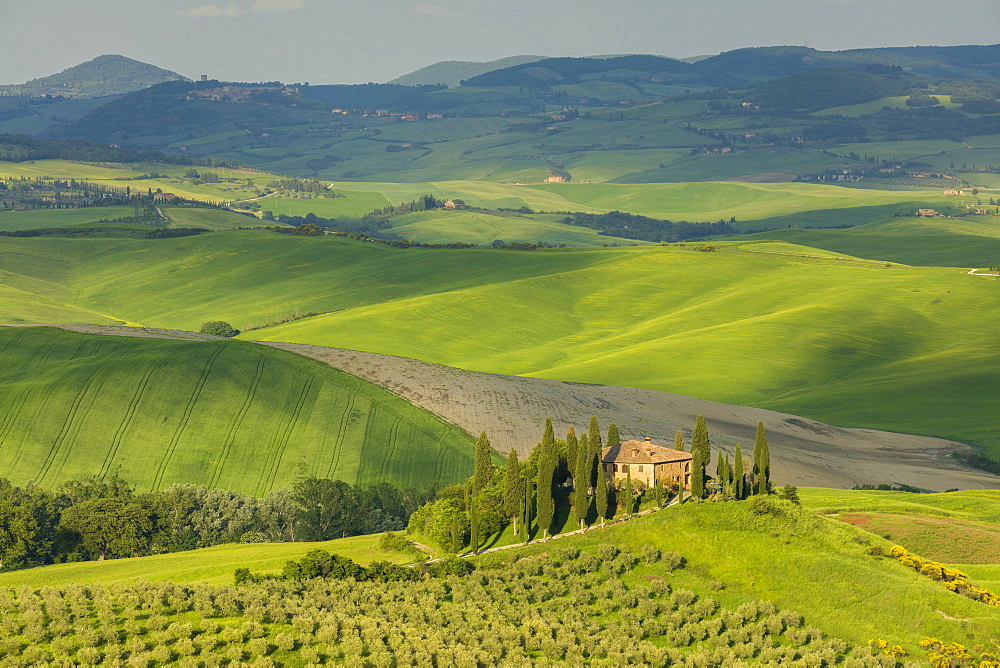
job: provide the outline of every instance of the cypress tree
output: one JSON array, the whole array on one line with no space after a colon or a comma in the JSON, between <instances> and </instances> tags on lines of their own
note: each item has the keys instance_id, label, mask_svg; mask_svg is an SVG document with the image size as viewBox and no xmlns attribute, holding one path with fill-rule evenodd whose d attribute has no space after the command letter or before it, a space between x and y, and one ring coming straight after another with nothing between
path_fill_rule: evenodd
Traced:
<instances>
[{"instance_id":1,"label":"cypress tree","mask_svg":"<svg viewBox=\"0 0 1000 668\"><path fill-rule=\"evenodd\" d=\"M547 538L553 520L554 510L553 484L556 467L558 462L551 419L546 420L546 427L541 446L538 459L538 468L536 489L537 501L536 517L543 539Z\"/></svg>"},{"instance_id":2,"label":"cypress tree","mask_svg":"<svg viewBox=\"0 0 1000 668\"><path fill-rule=\"evenodd\" d=\"M522 507L524 498L521 480L522 476L520 463L517 457L516 451L512 448L507 460L503 477L503 495L504 509L507 516L513 523L513 532L518 534L518 521L523 512Z\"/></svg>"},{"instance_id":3,"label":"cypress tree","mask_svg":"<svg viewBox=\"0 0 1000 668\"><path fill-rule=\"evenodd\" d=\"M579 523L580 529L584 529L589 507L588 485L590 480L591 464L592 460L587 448L580 448L578 454L573 476L574 482L573 503L575 516Z\"/></svg>"},{"instance_id":4,"label":"cypress tree","mask_svg":"<svg viewBox=\"0 0 1000 668\"><path fill-rule=\"evenodd\" d=\"M588 433L586 434L588 442L588 449L590 453L592 462L592 471L590 481L591 486L596 485L596 468L600 466L603 452L603 447L599 425L596 416L591 416L589 424Z\"/></svg>"},{"instance_id":5,"label":"cypress tree","mask_svg":"<svg viewBox=\"0 0 1000 668\"><path fill-rule=\"evenodd\" d=\"M596 416L591 416L589 424L588 434L588 438L591 448L599 450L603 448L599 424Z\"/></svg>"},{"instance_id":6,"label":"cypress tree","mask_svg":"<svg viewBox=\"0 0 1000 668\"><path fill-rule=\"evenodd\" d=\"M460 512L456 511L452 513L451 540L451 551L456 554L460 553L461 547L461 531L459 513Z\"/></svg>"},{"instance_id":7,"label":"cypress tree","mask_svg":"<svg viewBox=\"0 0 1000 668\"><path fill-rule=\"evenodd\" d=\"M681 428L676 430L674 445L674 449L680 451L684 452L684 441L683 434Z\"/></svg>"},{"instance_id":8,"label":"cypress tree","mask_svg":"<svg viewBox=\"0 0 1000 668\"><path fill-rule=\"evenodd\" d=\"M519 537L522 543L527 543L530 535L529 528L531 520L531 509L532 505L531 482L526 478L522 478L523 488L523 503L521 519L521 523Z\"/></svg>"},{"instance_id":9,"label":"cypress tree","mask_svg":"<svg viewBox=\"0 0 1000 668\"><path fill-rule=\"evenodd\" d=\"M741 500L745 498L745 478L744 465L742 453L742 445L738 443L735 452L734 471L735 495L737 500Z\"/></svg>"},{"instance_id":10,"label":"cypress tree","mask_svg":"<svg viewBox=\"0 0 1000 668\"><path fill-rule=\"evenodd\" d=\"M710 459L710 450L711 446L706 425L703 417L700 413L697 417L691 443L692 464L691 481L691 492L694 497L700 499L705 497L705 471Z\"/></svg>"},{"instance_id":11,"label":"cypress tree","mask_svg":"<svg viewBox=\"0 0 1000 668\"><path fill-rule=\"evenodd\" d=\"M763 423L759 420L756 434L754 450L754 472L755 488L754 493L760 495L769 493L770 485L770 467L768 446Z\"/></svg>"},{"instance_id":12,"label":"cypress tree","mask_svg":"<svg viewBox=\"0 0 1000 668\"><path fill-rule=\"evenodd\" d=\"M607 446L612 447L620 444L621 440L618 429L615 423L611 422L609 425L607 433Z\"/></svg>"},{"instance_id":13,"label":"cypress tree","mask_svg":"<svg viewBox=\"0 0 1000 668\"><path fill-rule=\"evenodd\" d=\"M569 427L566 437L567 467L568 474L574 479L574 486L576 483L576 469L577 459L579 455L579 443L573 427Z\"/></svg>"},{"instance_id":14,"label":"cypress tree","mask_svg":"<svg viewBox=\"0 0 1000 668\"><path fill-rule=\"evenodd\" d=\"M603 527L606 518L609 504L608 495L608 483L604 465L600 464L597 471L597 480L595 484L595 503L598 516Z\"/></svg>"},{"instance_id":15,"label":"cypress tree","mask_svg":"<svg viewBox=\"0 0 1000 668\"><path fill-rule=\"evenodd\" d=\"M492 485L493 481L493 472L490 442L484 430L476 442L474 471L472 483L472 493L477 494Z\"/></svg>"},{"instance_id":16,"label":"cypress tree","mask_svg":"<svg viewBox=\"0 0 1000 668\"><path fill-rule=\"evenodd\" d=\"M478 509L478 498L472 497L469 511L470 523L470 550L474 556L478 554L480 542L480 525Z\"/></svg>"}]
</instances>

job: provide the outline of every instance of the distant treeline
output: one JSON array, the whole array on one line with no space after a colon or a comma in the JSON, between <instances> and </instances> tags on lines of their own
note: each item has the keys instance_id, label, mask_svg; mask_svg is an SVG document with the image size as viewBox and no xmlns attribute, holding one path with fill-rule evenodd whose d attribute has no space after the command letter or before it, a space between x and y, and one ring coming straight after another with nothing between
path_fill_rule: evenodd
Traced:
<instances>
[{"instance_id":1,"label":"distant treeline","mask_svg":"<svg viewBox=\"0 0 1000 668\"><path fill-rule=\"evenodd\" d=\"M344 536L401 530L412 512L435 496L434 490L401 490L386 482L363 487L341 481L311 478L300 481L291 489L275 490L263 499L231 491L181 483L153 493L138 494L121 478L71 480L50 491L29 484L21 489L0 477L0 570L63 562L137 556L181 551L225 543L246 542L322 541Z\"/></svg>"},{"instance_id":2,"label":"distant treeline","mask_svg":"<svg viewBox=\"0 0 1000 668\"><path fill-rule=\"evenodd\" d=\"M0 134L0 160L16 162L47 159L60 159L84 162L133 163L144 163L149 162L184 165L234 168L245 167L241 163L213 158L200 158L184 155L165 154L159 151L137 151L76 139L70 139L50 141L11 134Z\"/></svg>"},{"instance_id":3,"label":"distant treeline","mask_svg":"<svg viewBox=\"0 0 1000 668\"><path fill-rule=\"evenodd\" d=\"M426 111L452 108L465 104L461 100L427 97L428 93L447 88L442 85L431 85L409 86L394 84L367 83L359 84L304 86L300 88L300 93L303 97L323 103L331 107L349 110Z\"/></svg>"},{"instance_id":4,"label":"distant treeline","mask_svg":"<svg viewBox=\"0 0 1000 668\"><path fill-rule=\"evenodd\" d=\"M458 242L442 243L420 243L396 238L392 239L348 232L332 227L321 227L314 222L304 222L291 227L269 227L263 228L271 231L290 235L317 236L324 233L358 240L375 242L397 248L460 249L476 247L476 244ZM325 220L313 216L312 221ZM309 213L306 217L296 220L309 220Z\"/></svg>"},{"instance_id":5,"label":"distant treeline","mask_svg":"<svg viewBox=\"0 0 1000 668\"><path fill-rule=\"evenodd\" d=\"M713 222L695 222L662 220L620 211L613 211L605 214L575 213L563 219L565 224L584 226L599 230L599 234L655 242L677 242L717 235L729 235L738 233L734 226L735 220Z\"/></svg>"}]
</instances>

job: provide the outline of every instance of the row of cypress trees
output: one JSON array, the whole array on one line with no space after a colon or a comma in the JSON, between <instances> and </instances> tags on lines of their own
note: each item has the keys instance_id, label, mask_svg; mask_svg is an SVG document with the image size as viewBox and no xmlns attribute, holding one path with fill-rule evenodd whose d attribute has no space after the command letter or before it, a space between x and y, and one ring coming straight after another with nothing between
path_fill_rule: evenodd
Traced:
<instances>
[{"instance_id":1,"label":"row of cypress trees","mask_svg":"<svg viewBox=\"0 0 1000 668\"><path fill-rule=\"evenodd\" d=\"M720 451L717 455L715 483L717 491L725 498L740 500L755 495L767 494L771 492L770 470L770 460L766 434L763 423L759 421L757 426L752 463L742 455L742 444L737 444L732 463L728 454ZM711 445L703 416L698 415L692 438L691 451L693 459L692 466L691 496L700 499L708 495L706 471L711 459Z\"/></svg>"},{"instance_id":2,"label":"row of cypress trees","mask_svg":"<svg viewBox=\"0 0 1000 668\"><path fill-rule=\"evenodd\" d=\"M593 502L598 520L603 524L608 514L612 489L601 461L604 445L597 417L592 415L587 431L578 437L574 429L570 427L565 440L565 450L560 449L556 441L551 418L546 420L543 437L525 462L520 461L515 450L511 450L499 479L492 463L492 450L486 432L482 433L476 443L474 473L466 489L466 506L469 510L471 549L477 553L481 542L478 496L499 485L502 513L511 523L520 540L527 543L532 521L536 523L543 539L547 538L555 518L559 486L570 477L574 483L570 498L575 520L584 529ZM691 497L698 499L707 497L711 486L725 498L740 499L771 492L769 452L763 422L758 422L752 463L742 455L742 445L738 444L732 463L727 453L718 452L714 485L710 483L707 471L711 458L711 443L704 417L698 414L691 441L692 466L691 479ZM607 432L607 446L619 445L621 441L617 425L610 423ZM684 451L683 433L678 428L673 448ZM460 531L456 522L454 533Z\"/></svg>"}]
</instances>

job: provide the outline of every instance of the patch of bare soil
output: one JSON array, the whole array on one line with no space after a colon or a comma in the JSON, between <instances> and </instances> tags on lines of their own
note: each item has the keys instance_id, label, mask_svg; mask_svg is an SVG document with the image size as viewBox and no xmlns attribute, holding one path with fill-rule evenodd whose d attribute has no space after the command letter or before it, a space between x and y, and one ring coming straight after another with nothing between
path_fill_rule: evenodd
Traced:
<instances>
[{"instance_id":1,"label":"patch of bare soil","mask_svg":"<svg viewBox=\"0 0 1000 668\"><path fill-rule=\"evenodd\" d=\"M743 443L747 456L752 448L758 420L763 421L768 434L773 479L782 484L845 488L863 484L900 483L931 490L1000 488L1000 477L960 467L940 458L967 445L941 439L865 429L843 428L775 411L718 403L674 394L635 388L585 384L474 372L401 357L292 343L265 343L310 357L382 386L474 434L486 431L495 449L505 454L514 447L523 457L541 437L546 417L552 417L556 432L563 435L570 426L585 429L591 415L596 415L605 428L610 421L618 425L624 439L650 437L659 444L672 445L676 429L681 428L688 443L697 414L705 416L714 445L733 455L736 443Z\"/></svg>"}]
</instances>

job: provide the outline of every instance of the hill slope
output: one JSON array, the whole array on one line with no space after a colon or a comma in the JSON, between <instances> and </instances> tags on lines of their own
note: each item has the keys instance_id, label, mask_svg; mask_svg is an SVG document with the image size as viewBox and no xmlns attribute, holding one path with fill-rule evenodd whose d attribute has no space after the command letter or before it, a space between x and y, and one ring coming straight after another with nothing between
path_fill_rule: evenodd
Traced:
<instances>
[{"instance_id":1,"label":"hill slope","mask_svg":"<svg viewBox=\"0 0 1000 668\"><path fill-rule=\"evenodd\" d=\"M518 55L484 62L472 61L442 61L416 70L400 76L386 83L412 86L442 84L451 87L459 85L461 81L495 70L533 62L544 59L546 56Z\"/></svg>"},{"instance_id":2,"label":"hill slope","mask_svg":"<svg viewBox=\"0 0 1000 668\"><path fill-rule=\"evenodd\" d=\"M925 489L1000 488L1000 477L961 468L942 458L959 444L923 437L860 429L845 429L786 414L642 389L574 383L535 378L479 373L399 357L291 343L272 343L268 345L308 356L384 387L474 434L485 429L494 448L502 454L516 448L522 459L529 454L550 416L557 433L564 434L569 427L582 428L594 414L604 426L615 421L624 439L651 437L656 443L671 444L677 429L682 429L688 442L698 414L704 415L710 430L713 446L734 456L735 443L752 443L758 419L764 423L768 435L773 480L785 484L848 488L856 485L905 484Z\"/></svg>"},{"instance_id":3,"label":"hill slope","mask_svg":"<svg viewBox=\"0 0 1000 668\"><path fill-rule=\"evenodd\" d=\"M176 239L9 239L4 242L1 322L108 322L109 317L141 324L192 330L208 320L223 319L239 328L309 312L326 314L248 333L248 338L305 343L399 355L480 371L644 388L781 411L837 424L924 434L987 445L1000 457L1000 444L988 418L995 404L1000 353L993 340L1000 297L992 280L959 270L818 257L831 254L786 244L720 245L717 252L703 253L686 246L535 251L398 249L332 237L295 237L255 231L230 231Z\"/></svg>"},{"instance_id":4,"label":"hill slope","mask_svg":"<svg viewBox=\"0 0 1000 668\"><path fill-rule=\"evenodd\" d=\"M0 93L35 96L48 95L60 95L68 97L98 97L125 94L167 81L190 81L185 77L175 72L119 55L102 55L93 59L49 76L31 80L25 83L0 86Z\"/></svg>"},{"instance_id":5,"label":"hill slope","mask_svg":"<svg viewBox=\"0 0 1000 668\"><path fill-rule=\"evenodd\" d=\"M357 378L295 355L237 341L137 339L88 335L47 328L0 328L0 416L0 475L19 485L29 480L48 487L75 477L120 475L142 491L161 489L176 483L193 483L262 495L271 490L290 486L297 476L329 477L362 484L387 481L403 487L464 479L471 471L471 439L467 434L379 388Z\"/></svg>"}]
</instances>

